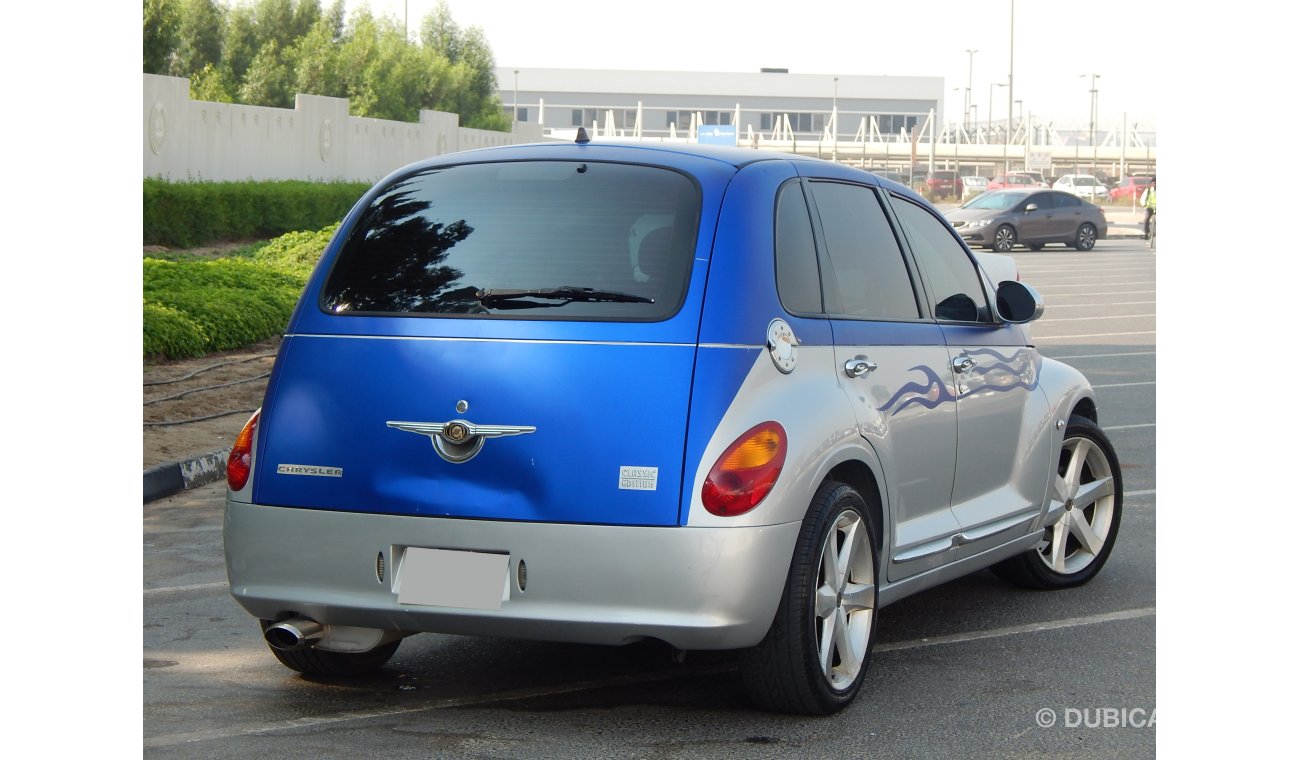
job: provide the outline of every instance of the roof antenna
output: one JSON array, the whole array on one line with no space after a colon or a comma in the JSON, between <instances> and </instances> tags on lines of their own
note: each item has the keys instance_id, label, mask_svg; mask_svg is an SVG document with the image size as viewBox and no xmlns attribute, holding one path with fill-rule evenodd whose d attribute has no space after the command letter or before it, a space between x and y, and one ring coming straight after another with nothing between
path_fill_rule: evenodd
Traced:
<instances>
[{"instance_id":1,"label":"roof antenna","mask_svg":"<svg viewBox=\"0 0 1300 760\"><path fill-rule=\"evenodd\" d=\"M590 138L584 127L580 126L577 131L575 142L579 144L586 144L590 142Z\"/></svg>"}]
</instances>

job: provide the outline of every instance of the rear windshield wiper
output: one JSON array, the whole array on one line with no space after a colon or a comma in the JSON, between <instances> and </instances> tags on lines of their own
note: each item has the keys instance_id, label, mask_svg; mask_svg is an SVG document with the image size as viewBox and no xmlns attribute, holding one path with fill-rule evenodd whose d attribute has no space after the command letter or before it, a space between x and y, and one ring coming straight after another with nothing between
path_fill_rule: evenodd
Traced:
<instances>
[{"instance_id":1,"label":"rear windshield wiper","mask_svg":"<svg viewBox=\"0 0 1300 760\"><path fill-rule=\"evenodd\" d=\"M569 286L562 286L557 288L541 289L485 289L476 292L476 297L482 305L489 308L510 309L561 307L573 302L654 303L654 299L627 293ZM560 303L548 303L522 300L521 299L537 298L561 301Z\"/></svg>"}]
</instances>

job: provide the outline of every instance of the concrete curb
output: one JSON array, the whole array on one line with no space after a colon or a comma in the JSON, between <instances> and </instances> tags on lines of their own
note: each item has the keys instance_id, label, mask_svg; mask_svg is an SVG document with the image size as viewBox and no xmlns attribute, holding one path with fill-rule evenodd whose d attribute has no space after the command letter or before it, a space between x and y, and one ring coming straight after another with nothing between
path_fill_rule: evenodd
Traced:
<instances>
[{"instance_id":1,"label":"concrete curb","mask_svg":"<svg viewBox=\"0 0 1300 760\"><path fill-rule=\"evenodd\" d=\"M147 503L219 480L225 475L226 462L231 449L227 448L177 462L168 462L145 470L143 474L143 502Z\"/></svg>"}]
</instances>

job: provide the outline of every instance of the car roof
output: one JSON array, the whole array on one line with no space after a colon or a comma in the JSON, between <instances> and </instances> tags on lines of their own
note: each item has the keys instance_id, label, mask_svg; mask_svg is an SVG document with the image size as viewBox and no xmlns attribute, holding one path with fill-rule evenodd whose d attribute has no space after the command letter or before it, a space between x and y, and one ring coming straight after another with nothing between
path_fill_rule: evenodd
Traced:
<instances>
[{"instance_id":1,"label":"car roof","mask_svg":"<svg viewBox=\"0 0 1300 760\"><path fill-rule=\"evenodd\" d=\"M671 163L671 156L692 156L714 160L739 168L754 163L767 160L789 160L816 161L820 160L775 151L688 143L649 143L604 141L580 143L573 141L550 141L481 148L445 154L429 159L428 163L445 163L444 158L456 161L469 154L486 157L490 156L504 160L514 160L534 158L551 158L557 153L572 153L586 149L628 154L628 158L633 158L639 153L659 154L665 163Z\"/></svg>"}]
</instances>

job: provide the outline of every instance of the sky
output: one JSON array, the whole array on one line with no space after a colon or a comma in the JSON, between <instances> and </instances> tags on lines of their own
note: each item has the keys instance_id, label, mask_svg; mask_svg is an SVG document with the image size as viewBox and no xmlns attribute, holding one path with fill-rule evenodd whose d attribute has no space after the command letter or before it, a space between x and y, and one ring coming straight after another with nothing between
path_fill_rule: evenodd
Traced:
<instances>
[{"instance_id":1,"label":"sky","mask_svg":"<svg viewBox=\"0 0 1300 760\"><path fill-rule=\"evenodd\" d=\"M459 26L483 29L500 67L755 72L764 67L785 67L795 74L942 76L946 92L945 120L955 121L962 112L968 80L977 119L987 121L991 82L1006 82L1012 54L1012 9L1014 3L1014 100L1022 101L1016 110L1064 128L1086 128L1090 117L1091 89L1096 82L1098 132L1116 129L1125 119L1147 132L1157 127L1157 113L1145 84L1152 68L1144 50L1157 16L1156 4L1142 0L1090 0L1086 3L1066 3L1050 0L932 0L925 2L802 2L762 0L687 3L670 0L541 3L516 0L446 0ZM367 0L373 13L403 19L404 7L411 30L436 6L437 0ZM1006 88L993 87L993 118L1005 118L1008 106ZM349 12L363 2L347 0Z\"/></svg>"}]
</instances>

